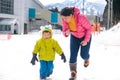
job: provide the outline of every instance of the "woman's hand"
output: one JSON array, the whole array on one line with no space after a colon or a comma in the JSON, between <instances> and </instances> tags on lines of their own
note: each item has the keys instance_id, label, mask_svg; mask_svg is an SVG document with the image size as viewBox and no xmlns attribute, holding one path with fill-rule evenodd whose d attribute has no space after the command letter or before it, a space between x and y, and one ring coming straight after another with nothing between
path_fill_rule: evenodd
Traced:
<instances>
[{"instance_id":1,"label":"woman's hand","mask_svg":"<svg viewBox=\"0 0 120 80\"><path fill-rule=\"evenodd\" d=\"M87 44L87 42L83 40L80 44L83 46L86 46Z\"/></svg>"},{"instance_id":2,"label":"woman's hand","mask_svg":"<svg viewBox=\"0 0 120 80\"><path fill-rule=\"evenodd\" d=\"M69 28L68 30L66 30L65 34L67 38L69 36L70 32Z\"/></svg>"}]
</instances>

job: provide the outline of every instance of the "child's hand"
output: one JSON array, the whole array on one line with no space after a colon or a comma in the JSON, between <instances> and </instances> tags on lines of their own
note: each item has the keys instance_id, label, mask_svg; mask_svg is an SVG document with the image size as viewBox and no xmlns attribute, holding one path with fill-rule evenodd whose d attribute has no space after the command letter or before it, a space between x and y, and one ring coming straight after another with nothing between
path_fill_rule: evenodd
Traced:
<instances>
[{"instance_id":1,"label":"child's hand","mask_svg":"<svg viewBox=\"0 0 120 80\"><path fill-rule=\"evenodd\" d=\"M35 61L38 61L36 53L35 55L34 53L31 61L32 66L33 65L35 65Z\"/></svg>"},{"instance_id":2,"label":"child's hand","mask_svg":"<svg viewBox=\"0 0 120 80\"><path fill-rule=\"evenodd\" d=\"M61 59L65 62L64 63L66 62L66 58L63 52L61 55Z\"/></svg>"},{"instance_id":3,"label":"child's hand","mask_svg":"<svg viewBox=\"0 0 120 80\"><path fill-rule=\"evenodd\" d=\"M82 41L80 44L83 46L86 46L87 44L87 42L86 41Z\"/></svg>"}]
</instances>

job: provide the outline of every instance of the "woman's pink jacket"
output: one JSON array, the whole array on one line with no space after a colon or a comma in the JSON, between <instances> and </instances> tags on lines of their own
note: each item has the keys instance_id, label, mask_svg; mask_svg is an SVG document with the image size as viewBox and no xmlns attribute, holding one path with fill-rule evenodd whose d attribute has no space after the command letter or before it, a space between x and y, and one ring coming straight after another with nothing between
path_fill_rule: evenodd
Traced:
<instances>
[{"instance_id":1,"label":"woman's pink jacket","mask_svg":"<svg viewBox=\"0 0 120 80\"><path fill-rule=\"evenodd\" d=\"M73 6L74 10L74 15L77 29L76 31L71 31L71 34L78 38L80 38L84 37L84 41L88 42L90 39L91 34L91 30L92 28L90 23L86 16L82 14L80 14L80 10L78 8L74 7ZM66 23L62 18L62 31L64 36L66 36L66 32L69 28L67 21Z\"/></svg>"}]
</instances>

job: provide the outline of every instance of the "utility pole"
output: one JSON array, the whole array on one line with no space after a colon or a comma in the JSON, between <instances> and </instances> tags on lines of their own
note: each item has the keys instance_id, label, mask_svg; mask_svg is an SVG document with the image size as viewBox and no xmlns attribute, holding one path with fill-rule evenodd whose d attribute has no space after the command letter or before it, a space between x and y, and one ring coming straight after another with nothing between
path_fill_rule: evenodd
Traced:
<instances>
[{"instance_id":1,"label":"utility pole","mask_svg":"<svg viewBox=\"0 0 120 80\"><path fill-rule=\"evenodd\" d=\"M83 1L83 15L84 13L84 0Z\"/></svg>"},{"instance_id":2,"label":"utility pole","mask_svg":"<svg viewBox=\"0 0 120 80\"><path fill-rule=\"evenodd\" d=\"M113 0L108 0L108 16L107 25L107 29L111 28L113 25Z\"/></svg>"},{"instance_id":3,"label":"utility pole","mask_svg":"<svg viewBox=\"0 0 120 80\"><path fill-rule=\"evenodd\" d=\"M110 11L111 15L109 16L111 17L110 22L110 27L114 26L113 25L113 0L111 0L110 5L111 5L110 9L111 13Z\"/></svg>"},{"instance_id":4,"label":"utility pole","mask_svg":"<svg viewBox=\"0 0 120 80\"><path fill-rule=\"evenodd\" d=\"M107 25L107 29L109 29L110 25L110 0L108 0L108 16Z\"/></svg>"}]
</instances>

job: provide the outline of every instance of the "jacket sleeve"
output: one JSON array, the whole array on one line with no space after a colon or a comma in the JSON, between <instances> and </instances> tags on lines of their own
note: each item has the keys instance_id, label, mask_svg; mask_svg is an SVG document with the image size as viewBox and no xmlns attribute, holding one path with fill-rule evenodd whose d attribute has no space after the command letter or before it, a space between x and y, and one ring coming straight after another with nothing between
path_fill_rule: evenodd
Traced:
<instances>
[{"instance_id":1,"label":"jacket sleeve","mask_svg":"<svg viewBox=\"0 0 120 80\"><path fill-rule=\"evenodd\" d=\"M39 49L40 44L39 46L39 41L36 41L36 43L34 47L34 49L32 53L35 54L37 54L38 53L40 48Z\"/></svg>"},{"instance_id":2,"label":"jacket sleeve","mask_svg":"<svg viewBox=\"0 0 120 80\"><path fill-rule=\"evenodd\" d=\"M91 32L92 28L90 23L86 16L83 15L81 21L82 27L86 29L85 30L86 32L84 41L89 42L91 36Z\"/></svg>"},{"instance_id":3,"label":"jacket sleeve","mask_svg":"<svg viewBox=\"0 0 120 80\"><path fill-rule=\"evenodd\" d=\"M68 25L62 18L62 32L65 37L67 37L66 32L67 29L68 31Z\"/></svg>"},{"instance_id":4,"label":"jacket sleeve","mask_svg":"<svg viewBox=\"0 0 120 80\"><path fill-rule=\"evenodd\" d=\"M58 42L54 40L54 48L57 53L61 55L63 51L62 50L62 49L58 43Z\"/></svg>"}]
</instances>

